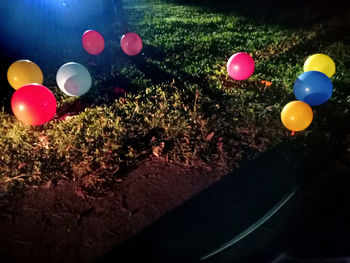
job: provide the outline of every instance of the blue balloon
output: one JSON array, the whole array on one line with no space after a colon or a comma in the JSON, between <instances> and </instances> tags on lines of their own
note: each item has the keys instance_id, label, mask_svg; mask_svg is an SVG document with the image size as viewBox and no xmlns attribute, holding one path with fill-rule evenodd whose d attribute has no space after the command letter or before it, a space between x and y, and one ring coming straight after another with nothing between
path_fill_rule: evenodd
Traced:
<instances>
[{"instance_id":1,"label":"blue balloon","mask_svg":"<svg viewBox=\"0 0 350 263\"><path fill-rule=\"evenodd\" d=\"M304 102L310 105L310 106L314 106L322 104L329 100L331 98L333 91L333 84L328 76L318 71L308 71L298 76L298 77L294 84L294 92L296 99Z\"/></svg>"}]
</instances>

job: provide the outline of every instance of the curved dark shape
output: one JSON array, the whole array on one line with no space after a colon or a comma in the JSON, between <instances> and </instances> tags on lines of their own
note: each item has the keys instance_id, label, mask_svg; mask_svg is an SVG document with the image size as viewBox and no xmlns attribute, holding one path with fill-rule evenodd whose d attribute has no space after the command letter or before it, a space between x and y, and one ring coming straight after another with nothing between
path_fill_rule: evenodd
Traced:
<instances>
[{"instance_id":1,"label":"curved dark shape","mask_svg":"<svg viewBox=\"0 0 350 263\"><path fill-rule=\"evenodd\" d=\"M256 222L250 226L245 230L241 233L218 248L200 259L201 261L212 257L226 249L227 249L243 239L253 232L261 226L268 220L278 212L295 194L298 188L294 188L291 192L287 194L270 210L262 217Z\"/></svg>"},{"instance_id":2,"label":"curved dark shape","mask_svg":"<svg viewBox=\"0 0 350 263\"><path fill-rule=\"evenodd\" d=\"M257 158L248 162L232 175L227 175L221 180L172 211L138 234L128 240L96 262L127 262L143 260L149 262L225 262L229 259L243 258L248 261L242 262L270 262L280 254L283 250L280 236L271 235L269 224L283 232L290 232L288 224L296 218L289 213L294 213L291 206L295 198L291 199L297 186L302 182L305 172L301 167L303 162L297 152L289 152L285 154L278 154L274 151L263 153ZM279 211L279 219L270 220L277 211ZM261 241L266 246L263 251L258 251ZM301 166L295 166L296 161ZM260 239L256 240L257 234Z\"/></svg>"}]
</instances>

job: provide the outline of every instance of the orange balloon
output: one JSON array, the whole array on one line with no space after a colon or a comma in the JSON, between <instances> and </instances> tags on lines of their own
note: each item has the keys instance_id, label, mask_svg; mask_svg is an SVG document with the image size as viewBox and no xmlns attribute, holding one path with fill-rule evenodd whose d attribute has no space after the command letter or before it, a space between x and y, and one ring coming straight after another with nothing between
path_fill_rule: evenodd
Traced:
<instances>
[{"instance_id":1,"label":"orange balloon","mask_svg":"<svg viewBox=\"0 0 350 263\"><path fill-rule=\"evenodd\" d=\"M284 126L288 129L292 131L301 131L306 129L311 123L313 119L313 112L310 106L304 102L300 101L292 101L285 105L281 113L281 119Z\"/></svg>"},{"instance_id":2,"label":"orange balloon","mask_svg":"<svg viewBox=\"0 0 350 263\"><path fill-rule=\"evenodd\" d=\"M7 72L7 76L9 84L16 90L20 88L25 85L32 83L42 84L43 82L43 74L40 68L34 63L28 60L19 60L11 64Z\"/></svg>"}]
</instances>

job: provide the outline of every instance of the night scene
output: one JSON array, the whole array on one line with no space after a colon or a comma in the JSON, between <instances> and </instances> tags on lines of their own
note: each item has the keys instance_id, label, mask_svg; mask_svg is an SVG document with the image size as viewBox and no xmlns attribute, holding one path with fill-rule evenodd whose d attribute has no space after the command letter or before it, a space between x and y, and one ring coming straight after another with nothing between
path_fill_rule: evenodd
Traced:
<instances>
[{"instance_id":1,"label":"night scene","mask_svg":"<svg viewBox=\"0 0 350 263\"><path fill-rule=\"evenodd\" d=\"M0 263L127 263L350 263L350 1L345 0L0 0Z\"/></svg>"}]
</instances>

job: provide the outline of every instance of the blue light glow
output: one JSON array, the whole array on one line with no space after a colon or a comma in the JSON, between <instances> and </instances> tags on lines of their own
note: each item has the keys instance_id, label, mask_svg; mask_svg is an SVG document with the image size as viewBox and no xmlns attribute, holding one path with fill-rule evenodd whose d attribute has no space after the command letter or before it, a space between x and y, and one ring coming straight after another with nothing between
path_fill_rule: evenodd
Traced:
<instances>
[{"instance_id":1,"label":"blue light glow","mask_svg":"<svg viewBox=\"0 0 350 263\"><path fill-rule=\"evenodd\" d=\"M65 58L71 60L78 60L79 56L85 55L81 45L81 37L84 31L88 29L94 29L102 31L105 17L101 14L100 4L100 0L1 0L0 13L1 11L0 34L2 40L0 46L2 53L6 52L10 52L19 58L25 58L33 60L46 62L51 61L59 63Z\"/></svg>"}]
</instances>

